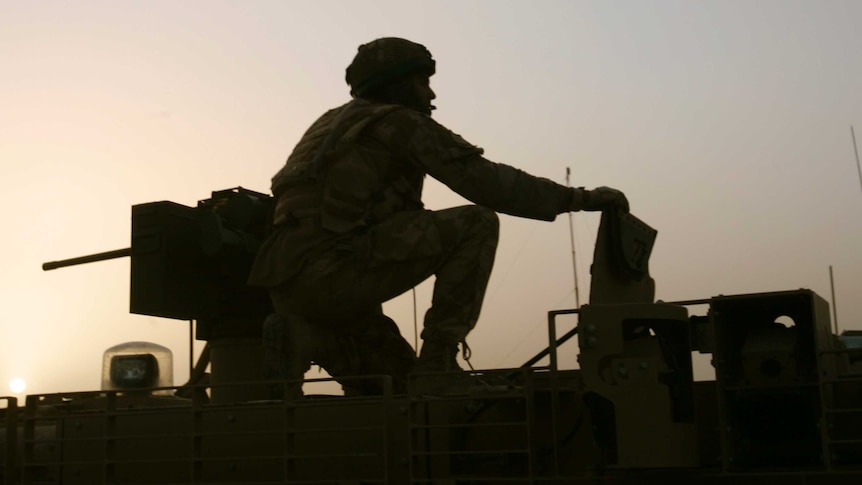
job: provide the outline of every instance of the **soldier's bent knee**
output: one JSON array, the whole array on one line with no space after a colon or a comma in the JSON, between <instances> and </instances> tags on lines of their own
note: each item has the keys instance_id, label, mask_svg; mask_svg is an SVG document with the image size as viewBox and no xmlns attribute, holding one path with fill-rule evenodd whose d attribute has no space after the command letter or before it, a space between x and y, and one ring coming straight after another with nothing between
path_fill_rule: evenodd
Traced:
<instances>
[{"instance_id":1,"label":"soldier's bent knee","mask_svg":"<svg viewBox=\"0 0 862 485\"><path fill-rule=\"evenodd\" d=\"M481 206L468 206L473 221L472 225L483 232L487 233L496 237L499 233L499 217L495 211Z\"/></svg>"}]
</instances>

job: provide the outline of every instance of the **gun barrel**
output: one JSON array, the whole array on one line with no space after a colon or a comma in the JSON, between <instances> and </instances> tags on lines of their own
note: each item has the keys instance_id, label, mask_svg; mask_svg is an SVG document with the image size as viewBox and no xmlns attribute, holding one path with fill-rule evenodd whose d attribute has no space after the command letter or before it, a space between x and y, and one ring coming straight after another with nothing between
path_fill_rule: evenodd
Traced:
<instances>
[{"instance_id":1,"label":"gun barrel","mask_svg":"<svg viewBox=\"0 0 862 485\"><path fill-rule=\"evenodd\" d=\"M131 248L120 249L73 258L57 261L43 263L42 267L43 271L53 270L59 268L107 260L130 256L131 254Z\"/></svg>"}]
</instances>

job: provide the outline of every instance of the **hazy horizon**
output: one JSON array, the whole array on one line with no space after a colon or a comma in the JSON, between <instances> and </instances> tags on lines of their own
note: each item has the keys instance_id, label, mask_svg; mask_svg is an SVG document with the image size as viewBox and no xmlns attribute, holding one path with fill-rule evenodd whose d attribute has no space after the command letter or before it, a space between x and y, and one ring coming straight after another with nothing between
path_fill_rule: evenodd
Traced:
<instances>
[{"instance_id":1,"label":"hazy horizon","mask_svg":"<svg viewBox=\"0 0 862 485\"><path fill-rule=\"evenodd\" d=\"M469 1L284 2L170 1L105 1L0 2L0 159L6 182L0 198L7 227L0 247L3 332L0 372L1 396L14 376L26 379L29 393L98 389L103 350L125 341L152 341L173 350L176 385L188 379L188 323L128 314L128 259L42 273L41 263L129 246L131 205L165 199L191 206L215 190L239 186L262 192L306 128L321 113L350 99L343 75L359 44L384 36L401 36L426 45L437 59L435 119L486 150L486 157L562 183L569 166L573 186L613 186L627 193L633 213L660 231L650 265L660 299L668 301L808 287L830 301L829 266L834 268L838 320L842 329L862 329L862 307L854 307L862 284L862 197L849 126L862 130L862 36L857 32L862 3L853 1ZM502 216L501 241L482 316L469 340L475 368L517 367L547 345L546 311L575 306L568 218L564 215L551 223ZM574 219L581 300L586 303L597 214L575 213ZM413 303L409 292L384 306L413 343ZM432 210L461 204L465 201L438 183L428 183L424 201ZM431 281L417 288L420 321L430 301ZM576 346L568 345L564 362L573 366ZM707 378L711 369L700 361L697 376Z\"/></svg>"}]
</instances>

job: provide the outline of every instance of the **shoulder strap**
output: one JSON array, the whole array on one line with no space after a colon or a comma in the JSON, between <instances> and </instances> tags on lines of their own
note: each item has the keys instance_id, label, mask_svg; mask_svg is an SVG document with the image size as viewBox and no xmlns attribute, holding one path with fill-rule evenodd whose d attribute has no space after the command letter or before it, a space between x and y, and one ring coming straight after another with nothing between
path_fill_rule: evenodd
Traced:
<instances>
[{"instance_id":1,"label":"shoulder strap","mask_svg":"<svg viewBox=\"0 0 862 485\"><path fill-rule=\"evenodd\" d=\"M346 126L351 114L361 108L360 104L354 102L345 107L333 122L333 128L324 140L311 163L311 171L310 176L316 180L328 167L331 160L330 153L338 147L347 145L355 141L356 139L366 127L390 113L403 107L396 105L383 105L372 108L370 114L353 124Z\"/></svg>"},{"instance_id":2,"label":"shoulder strap","mask_svg":"<svg viewBox=\"0 0 862 485\"><path fill-rule=\"evenodd\" d=\"M376 121L382 118L388 114L398 109L402 109L403 107L396 105L384 105L374 108L370 115L364 118L345 131L338 141L339 144L344 144L353 142L366 127Z\"/></svg>"}]
</instances>

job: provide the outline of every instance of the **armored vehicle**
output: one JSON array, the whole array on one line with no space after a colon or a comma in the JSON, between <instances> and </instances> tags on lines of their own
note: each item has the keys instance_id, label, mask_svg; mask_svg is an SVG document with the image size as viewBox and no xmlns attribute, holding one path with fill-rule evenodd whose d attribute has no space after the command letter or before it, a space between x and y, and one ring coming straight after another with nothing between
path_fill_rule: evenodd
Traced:
<instances>
[{"instance_id":1,"label":"armored vehicle","mask_svg":"<svg viewBox=\"0 0 862 485\"><path fill-rule=\"evenodd\" d=\"M831 327L828 302L808 289L724 296L679 302L655 302L646 265L656 232L631 216L616 225L605 213L595 251L591 303L577 309L555 309L548 312L548 346L519 368L473 371L476 385L466 392L423 395L410 382L406 393L396 393L387 376L357 376L379 383L379 396L324 395L283 392L313 381L262 380L261 324L271 311L265 293L244 286L245 276L265 230L272 204L268 196L239 188L216 192L193 208L161 201L133 206L131 248L46 264L46 269L122 256L131 257L131 312L196 321L198 338L208 342L188 384L172 386L166 348L141 342L121 345L106 351L102 390L5 398L0 414L0 484L308 483L325 484L583 483L598 484L862 484L862 336L852 332L836 336ZM692 353L711 354L716 380L694 382ZM578 327L563 334L557 327L560 315L577 314ZM568 370L557 365L562 354L578 354L579 369ZM692 307L708 309L691 315Z\"/></svg>"}]
</instances>

